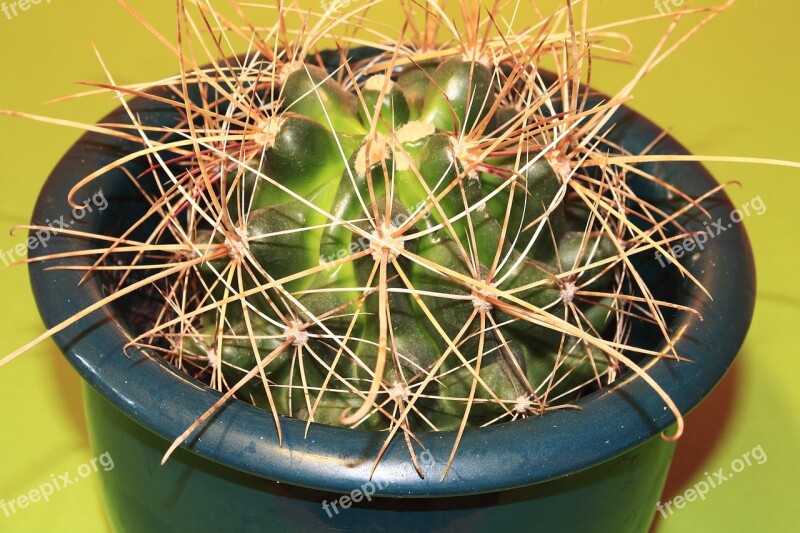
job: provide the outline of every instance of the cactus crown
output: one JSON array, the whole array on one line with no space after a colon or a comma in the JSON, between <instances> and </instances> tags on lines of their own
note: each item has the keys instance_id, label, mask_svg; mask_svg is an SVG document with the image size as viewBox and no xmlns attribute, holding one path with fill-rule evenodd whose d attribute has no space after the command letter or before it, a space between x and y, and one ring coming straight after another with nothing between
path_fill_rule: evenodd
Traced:
<instances>
[{"instance_id":1,"label":"cactus crown","mask_svg":"<svg viewBox=\"0 0 800 533\"><path fill-rule=\"evenodd\" d=\"M210 162L196 161L208 181L185 179L196 194L214 196L202 207L214 213L212 225L199 220L187 232L194 246L210 251L187 281L195 310L170 321L170 357L231 396L251 402L275 413L320 423L388 431L387 443L398 431L409 437L426 430L459 430L569 407L577 397L616 379L622 363L638 368L623 353L632 308L629 252L648 236L625 220L638 201L626 184L626 171L599 163L603 138L596 133L608 119L611 105L578 99L579 75L550 75L540 70L530 49L495 38L475 47L399 43L371 54L343 51L332 68L301 47L270 54L268 62L244 64L233 89L238 105L225 101L226 142L217 142ZM640 314L660 317L660 303L650 299ZM202 113L206 131L220 128L219 119Z\"/></svg>"}]
</instances>

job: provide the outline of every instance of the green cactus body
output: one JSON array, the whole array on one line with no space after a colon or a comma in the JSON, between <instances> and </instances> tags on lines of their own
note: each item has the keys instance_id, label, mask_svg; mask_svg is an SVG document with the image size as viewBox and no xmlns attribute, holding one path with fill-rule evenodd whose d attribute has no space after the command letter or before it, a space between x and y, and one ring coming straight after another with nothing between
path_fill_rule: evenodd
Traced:
<instances>
[{"instance_id":1,"label":"green cactus body","mask_svg":"<svg viewBox=\"0 0 800 533\"><path fill-rule=\"evenodd\" d=\"M374 76L368 80L367 85L362 93L365 105L359 108L359 115L363 124L367 125L371 123L374 112L378 112L379 118L375 129L382 134L387 134L394 130L398 129L408 122L410 114L409 106L403 91L399 89L392 80L385 81L386 76ZM384 83L386 83L386 89L384 93Z\"/></svg>"},{"instance_id":2,"label":"green cactus body","mask_svg":"<svg viewBox=\"0 0 800 533\"><path fill-rule=\"evenodd\" d=\"M481 63L469 61L459 58L451 58L437 67L428 86L421 114L421 119L434 124L441 131L470 131L490 110L494 102L492 87L492 74L489 68Z\"/></svg>"},{"instance_id":3,"label":"green cactus body","mask_svg":"<svg viewBox=\"0 0 800 533\"><path fill-rule=\"evenodd\" d=\"M432 74L441 63L437 60L430 60L419 63L406 65L401 71L397 77L397 83L405 96L407 102L409 106L409 120L416 120L419 118Z\"/></svg>"},{"instance_id":4,"label":"green cactus body","mask_svg":"<svg viewBox=\"0 0 800 533\"><path fill-rule=\"evenodd\" d=\"M567 276L560 274L614 257L618 251L609 238L575 231L582 224L566 206L563 181L535 151L470 160L466 133L473 142L496 99L492 67L460 58L409 65L391 77L377 76L360 87L361 98L344 89L322 69L309 65L294 70L283 81L281 109L258 137L250 165L257 170L239 180L235 204L229 203L230 219L241 228L246 251L199 267L206 284L218 283L213 293L219 299L222 289L216 274L232 260L250 261L271 280L294 278L268 290L272 300L255 295L247 300L271 320L256 316L251 321L259 354L257 358L249 339L234 338L248 333L239 304L231 306L232 340L222 341L221 371L231 386L281 345L289 333L276 325L290 317L304 331L264 369L278 413L340 425L343 413L356 411L364 402L380 358L380 314L388 308L386 355L375 404L356 425L362 428L384 428L417 393L419 397L407 422L414 428L458 428L471 399L470 424L482 424L504 416L535 412L547 383L556 383L546 394L575 398L582 385L609 369L605 354L541 321L521 319L504 298L486 294L479 286L485 282L557 317L566 317L572 305L600 332L614 315L605 307L574 300L574 286L590 279L589 290L608 290L614 274L605 264ZM238 396L266 407L268 396L259 377L242 388ZM511 120L514 112L502 107L492 123ZM268 281L248 279L243 288L250 289ZM425 376L435 367L437 372L421 391ZM479 360L481 385L475 386L474 374ZM387 278L381 290L378 282L383 269ZM229 188L238 182L229 176Z\"/></svg>"}]
</instances>

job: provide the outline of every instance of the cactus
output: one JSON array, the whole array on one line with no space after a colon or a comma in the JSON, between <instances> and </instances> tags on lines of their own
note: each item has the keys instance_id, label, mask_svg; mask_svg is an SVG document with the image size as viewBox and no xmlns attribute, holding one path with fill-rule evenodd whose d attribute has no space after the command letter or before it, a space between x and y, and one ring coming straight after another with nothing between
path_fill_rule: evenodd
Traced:
<instances>
[{"instance_id":1,"label":"cactus","mask_svg":"<svg viewBox=\"0 0 800 533\"><path fill-rule=\"evenodd\" d=\"M171 360L199 367L195 375L227 393L216 407L233 396L279 414L319 423L390 432L387 443L397 431L459 430L572 406L575 399L614 380L622 364L639 368L608 341L623 340L632 302L619 296L629 277L625 250L644 236L610 216L619 190L606 170L579 172L577 121L565 118L571 112L541 89L541 74L530 60L497 42L483 50L505 58L494 62L463 47L427 54L376 52L349 59L344 53L331 71L303 49L274 59L258 76L267 81L238 85L233 92L247 104L245 112L234 108L229 124L242 124L235 150L217 149L213 166L216 225L200 221L191 228L192 246L216 251L196 268L200 276L186 284L190 293L201 295L190 312L169 323ZM606 108L586 112L598 122ZM559 79L552 86L563 87L576 80Z\"/></svg>"}]
</instances>

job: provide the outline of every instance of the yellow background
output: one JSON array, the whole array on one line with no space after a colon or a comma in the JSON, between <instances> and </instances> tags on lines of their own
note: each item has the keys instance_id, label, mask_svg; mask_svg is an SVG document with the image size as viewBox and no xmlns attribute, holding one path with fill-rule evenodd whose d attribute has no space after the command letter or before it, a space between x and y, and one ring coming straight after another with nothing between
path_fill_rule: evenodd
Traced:
<instances>
[{"instance_id":1,"label":"yellow background","mask_svg":"<svg viewBox=\"0 0 800 533\"><path fill-rule=\"evenodd\" d=\"M688 417L687 436L680 442L665 501L704 478L704 471L729 470L732 461L760 445L768 458L763 465L753 465L708 494L707 500L693 502L666 519L656 519L660 531L785 531L795 525L800 419L798 344L800 293L797 279L800 215L797 199L800 171L761 166L709 165L719 181L738 180L742 186L728 189L737 206L760 196L768 210L744 220L754 246L758 270L758 296L755 321L734 370L702 408ZM796 99L800 67L797 24L800 9L792 2L740 0L643 81L631 106L668 128L695 153L800 160L800 111ZM157 78L178 72L176 60L117 3L108 0L44 0L10 21L0 11L0 107L94 123L117 104L105 97L45 106L45 101L77 91L74 80L105 80L91 45L95 44L120 84ZM0 372L0 499L12 500L62 472L72 472L92 458L86 436L77 377L51 342L44 342ZM5 230L29 219L38 190L58 159L77 138L80 132L0 115L0 249L8 250L24 240L22 232L10 237ZM0 510L0 530L11 532L66 531L107 532L99 494L98 473L6 519ZM0 269L0 354L6 354L42 332L24 268ZM590 6L590 22L597 23L656 14L652 0L593 0ZM130 0L130 4L174 41L174 2L163 0ZM610 92L635 73L633 66L595 64L593 85ZM632 62L641 63L665 26L664 21L639 24L632 32L637 46ZM398 20L395 1L375 8L383 20ZM553 2L541 2L545 11Z\"/></svg>"}]
</instances>

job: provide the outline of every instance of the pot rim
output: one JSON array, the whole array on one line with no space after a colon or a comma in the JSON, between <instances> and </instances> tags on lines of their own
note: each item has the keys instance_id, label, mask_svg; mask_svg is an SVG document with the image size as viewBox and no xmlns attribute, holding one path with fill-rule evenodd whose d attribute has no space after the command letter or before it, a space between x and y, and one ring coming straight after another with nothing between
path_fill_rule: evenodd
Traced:
<instances>
[{"instance_id":1,"label":"pot rim","mask_svg":"<svg viewBox=\"0 0 800 533\"><path fill-rule=\"evenodd\" d=\"M628 451L668 428L676 420L657 394L642 379L628 373L615 384L579 400L581 411L557 410L536 417L465 431L449 474L440 482L456 434L452 431L418 435L433 460L421 463L426 477L421 480L413 468L403 439L394 438L371 479L385 487L376 496L416 497L465 495L509 489L550 480L586 469ZM373 460L383 441L383 434L314 424L304 439L305 422L281 416L283 443L279 445L272 414L242 402L232 401L190 438L183 446L208 459L250 474L289 484L336 492L350 492L368 482ZM743 225L737 223L707 242L705 249L683 264L715 298L712 304L695 285L684 287L678 303L696 308L703 318L680 312L671 323L672 332L687 327L675 350L691 362L658 359L643 365L647 372L670 396L685 415L706 397L731 367L751 322L755 300L755 270L751 248ZM172 442L221 396L140 348L122 350L133 336L110 307L104 307L54 336L56 343L81 376L118 409L151 431ZM90 132L69 149L49 177L37 201L32 223L53 220L70 211L64 198L77 179L109 163L136 145ZM105 296L96 276L79 287L80 271L45 270L61 261L30 263L31 284L42 317L48 329ZM659 167L660 176L695 198L717 186L717 182L700 163L673 163ZM641 150L664 131L655 124L623 105L615 117L616 131L630 151ZM47 244L47 253L87 249L89 242L58 235ZM711 219L728 216L735 208L722 191L712 198ZM651 153L690 154L676 139L666 135ZM80 221L82 231L97 231L111 214L95 211ZM138 98L129 104L145 116L158 117L158 106ZM119 170L103 178L105 195L127 179ZM102 121L113 124L128 116L117 109ZM688 221L688 229L703 230L699 216ZM354 48L350 55L367 57L372 52ZM335 63L339 53L324 56ZM42 255L43 247L30 255Z\"/></svg>"}]
</instances>

